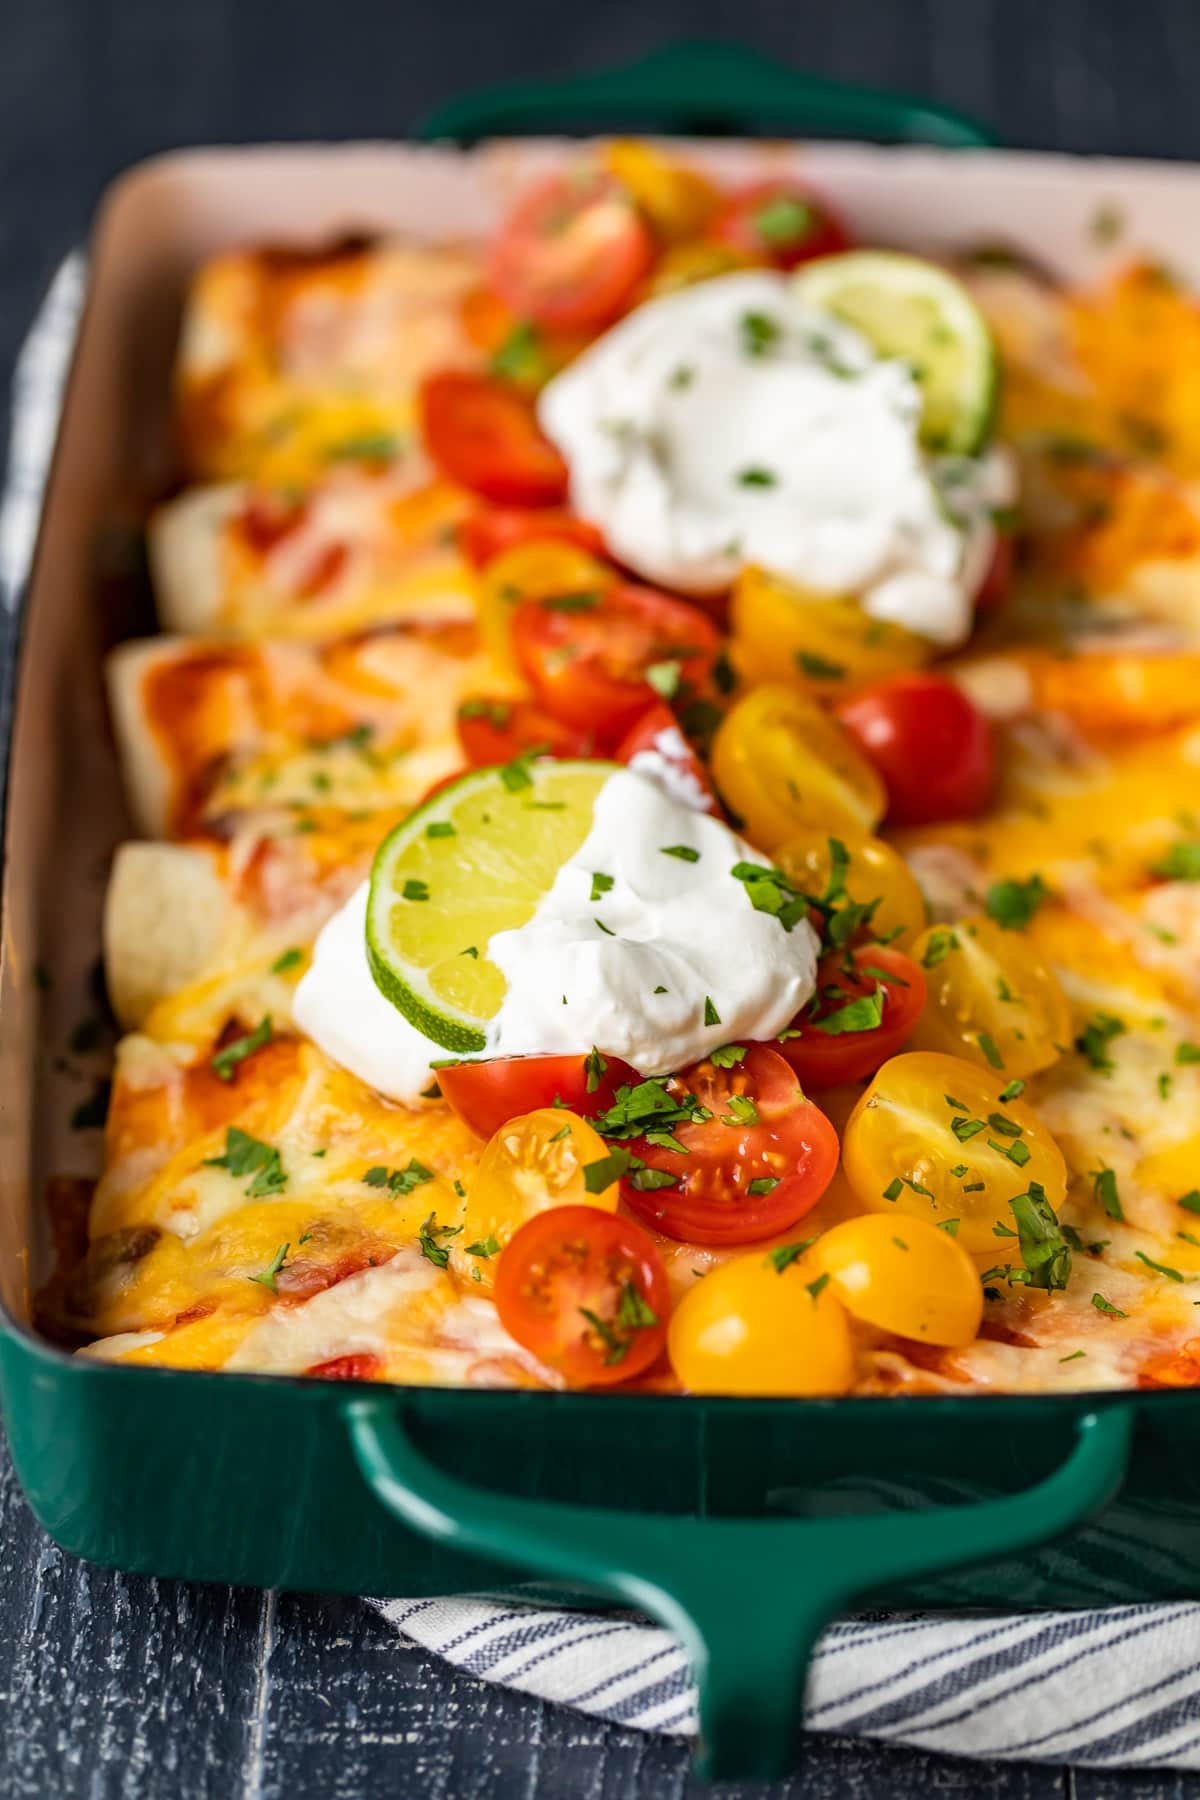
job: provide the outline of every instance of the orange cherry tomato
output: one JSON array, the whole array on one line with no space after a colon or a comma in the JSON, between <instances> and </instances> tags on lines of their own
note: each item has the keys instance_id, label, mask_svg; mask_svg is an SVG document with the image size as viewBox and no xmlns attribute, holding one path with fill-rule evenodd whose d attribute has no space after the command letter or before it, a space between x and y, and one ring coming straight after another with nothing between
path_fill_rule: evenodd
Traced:
<instances>
[{"instance_id":1,"label":"orange cherry tomato","mask_svg":"<svg viewBox=\"0 0 1200 1800\"><path fill-rule=\"evenodd\" d=\"M811 189L793 180L784 179L759 182L731 194L713 228L714 238L735 250L787 269L807 260L847 250L851 241L840 219Z\"/></svg>"},{"instance_id":2,"label":"orange cherry tomato","mask_svg":"<svg viewBox=\"0 0 1200 1800\"><path fill-rule=\"evenodd\" d=\"M458 539L464 554L475 567L482 569L503 553L532 541L549 540L572 544L596 556L604 554L603 538L596 527L570 514L543 509L528 510L515 508L490 508L466 518L458 528Z\"/></svg>"},{"instance_id":3,"label":"orange cherry tomato","mask_svg":"<svg viewBox=\"0 0 1200 1800\"><path fill-rule=\"evenodd\" d=\"M692 1116L677 1117L664 1127L684 1150L637 1137L628 1146L645 1167L634 1168L621 1179L621 1197L630 1210L662 1234L683 1241L718 1245L756 1242L785 1230L813 1207L831 1179L839 1156L836 1130L822 1112L805 1097L786 1061L772 1048L754 1044L726 1068L706 1060L661 1082L664 1098Z\"/></svg>"},{"instance_id":4,"label":"orange cherry tomato","mask_svg":"<svg viewBox=\"0 0 1200 1800\"><path fill-rule=\"evenodd\" d=\"M457 717L458 736L465 756L472 767L485 767L506 762L536 747L553 756L572 758L591 756L594 746L591 735L563 723L546 712L533 701L522 699L471 697L460 705Z\"/></svg>"},{"instance_id":5,"label":"orange cherry tomato","mask_svg":"<svg viewBox=\"0 0 1200 1800\"><path fill-rule=\"evenodd\" d=\"M419 414L423 440L436 465L452 480L501 504L536 507L555 505L565 499L568 478L565 462L539 429L532 406L514 390L481 374L448 370L428 377L419 391Z\"/></svg>"},{"instance_id":6,"label":"orange cherry tomato","mask_svg":"<svg viewBox=\"0 0 1200 1800\"><path fill-rule=\"evenodd\" d=\"M541 325L563 330L595 330L611 322L623 308L652 264L655 248L652 233L625 188L605 170L582 167L540 182L516 205L494 243L491 258L491 278L499 293L516 314Z\"/></svg>"},{"instance_id":7,"label":"orange cherry tomato","mask_svg":"<svg viewBox=\"0 0 1200 1800\"><path fill-rule=\"evenodd\" d=\"M671 1363L683 1387L691 1393L795 1397L842 1394L853 1384L855 1356L848 1318L829 1277L803 1256L777 1255L760 1250L735 1257L704 1276L683 1295L670 1321L668 1346Z\"/></svg>"},{"instance_id":8,"label":"orange cherry tomato","mask_svg":"<svg viewBox=\"0 0 1200 1800\"><path fill-rule=\"evenodd\" d=\"M722 811L702 763L686 739L674 714L664 702L651 705L635 722L614 752L615 759L654 780L675 798L697 810L721 816Z\"/></svg>"},{"instance_id":9,"label":"orange cherry tomato","mask_svg":"<svg viewBox=\"0 0 1200 1800\"><path fill-rule=\"evenodd\" d=\"M636 1376L657 1360L665 1344L669 1297L667 1275L652 1239L636 1222L584 1206L563 1206L540 1213L520 1227L501 1254L496 1268L494 1296L501 1322L514 1339L573 1387L607 1386Z\"/></svg>"},{"instance_id":10,"label":"orange cherry tomato","mask_svg":"<svg viewBox=\"0 0 1200 1800\"><path fill-rule=\"evenodd\" d=\"M517 661L547 710L567 723L605 735L610 743L619 738L655 698L654 676L659 673L677 688L705 686L719 649L720 637L712 621L690 604L647 587L622 582L601 592L555 596L520 603L512 620L512 639Z\"/></svg>"},{"instance_id":11,"label":"orange cherry tomato","mask_svg":"<svg viewBox=\"0 0 1200 1800\"><path fill-rule=\"evenodd\" d=\"M638 1074L620 1059L601 1057L589 1056L521 1056L443 1066L438 1072L438 1084L446 1101L471 1129L488 1138L515 1116L559 1105L581 1115L596 1114L611 1106L618 1086L637 1082Z\"/></svg>"},{"instance_id":12,"label":"orange cherry tomato","mask_svg":"<svg viewBox=\"0 0 1200 1800\"><path fill-rule=\"evenodd\" d=\"M888 792L888 820L894 824L916 824L977 815L986 809L996 784L996 761L991 728L983 713L956 684L931 672L890 676L838 706L837 715L883 778Z\"/></svg>"},{"instance_id":13,"label":"orange cherry tomato","mask_svg":"<svg viewBox=\"0 0 1200 1800\"><path fill-rule=\"evenodd\" d=\"M865 1078L902 1047L912 1034L926 1002L926 977L918 964L900 951L869 942L848 951L837 950L821 958L813 1003L798 1015L791 1029L799 1035L781 1038L777 1046L806 1089L822 1089Z\"/></svg>"}]
</instances>

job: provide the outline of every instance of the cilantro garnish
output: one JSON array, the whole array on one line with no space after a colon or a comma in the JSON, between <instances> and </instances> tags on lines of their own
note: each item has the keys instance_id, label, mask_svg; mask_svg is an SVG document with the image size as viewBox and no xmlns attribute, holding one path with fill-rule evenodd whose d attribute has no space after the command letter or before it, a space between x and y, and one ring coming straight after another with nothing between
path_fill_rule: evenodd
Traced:
<instances>
[{"instance_id":1,"label":"cilantro garnish","mask_svg":"<svg viewBox=\"0 0 1200 1800\"><path fill-rule=\"evenodd\" d=\"M453 837L457 835L455 826L450 820L432 821L426 828L425 836L429 839L439 839Z\"/></svg>"},{"instance_id":2,"label":"cilantro garnish","mask_svg":"<svg viewBox=\"0 0 1200 1800\"><path fill-rule=\"evenodd\" d=\"M1192 1213L1200 1214L1200 1189L1194 1189L1179 1197L1177 1204Z\"/></svg>"},{"instance_id":3,"label":"cilantro garnish","mask_svg":"<svg viewBox=\"0 0 1200 1800\"><path fill-rule=\"evenodd\" d=\"M1110 1303L1101 1293L1097 1292L1092 1294L1091 1303L1096 1310L1105 1315L1120 1319L1128 1318L1128 1314Z\"/></svg>"},{"instance_id":4,"label":"cilantro garnish","mask_svg":"<svg viewBox=\"0 0 1200 1800\"><path fill-rule=\"evenodd\" d=\"M778 1274L782 1272L805 1253L817 1239L813 1237L784 1245L778 1246L767 1253L767 1259L774 1267Z\"/></svg>"},{"instance_id":5,"label":"cilantro garnish","mask_svg":"<svg viewBox=\"0 0 1200 1800\"><path fill-rule=\"evenodd\" d=\"M402 898L409 901L418 902L428 901L430 894L428 884L423 880L415 878L407 878L402 889Z\"/></svg>"},{"instance_id":6,"label":"cilantro garnish","mask_svg":"<svg viewBox=\"0 0 1200 1800\"><path fill-rule=\"evenodd\" d=\"M882 1192L884 1198L894 1202L900 1195L903 1190L904 1183L900 1177L895 1177Z\"/></svg>"},{"instance_id":7,"label":"cilantro garnish","mask_svg":"<svg viewBox=\"0 0 1200 1800\"><path fill-rule=\"evenodd\" d=\"M1071 1270L1071 1251L1059 1227L1058 1219L1040 1183L1031 1182L1026 1193L1011 1198L1010 1207L1017 1225L1020 1248L1025 1268L1023 1276L1013 1271L1009 1281L1023 1280L1025 1285L1046 1290L1064 1289L1067 1285Z\"/></svg>"},{"instance_id":8,"label":"cilantro garnish","mask_svg":"<svg viewBox=\"0 0 1200 1800\"><path fill-rule=\"evenodd\" d=\"M926 968L936 967L954 950L960 947L959 939L950 927L938 927L932 931L921 957L921 965Z\"/></svg>"},{"instance_id":9,"label":"cilantro garnish","mask_svg":"<svg viewBox=\"0 0 1200 1800\"><path fill-rule=\"evenodd\" d=\"M721 1123L727 1126L747 1125L751 1126L759 1124L759 1114L754 1100L748 1095L732 1094L728 1100L729 1113L721 1116Z\"/></svg>"},{"instance_id":10,"label":"cilantro garnish","mask_svg":"<svg viewBox=\"0 0 1200 1800\"><path fill-rule=\"evenodd\" d=\"M691 846L685 845L660 846L660 853L693 864L700 860L700 852Z\"/></svg>"},{"instance_id":11,"label":"cilantro garnish","mask_svg":"<svg viewBox=\"0 0 1200 1800\"><path fill-rule=\"evenodd\" d=\"M608 1066L607 1061L594 1045L584 1060L585 1082L586 1093L592 1093L596 1091Z\"/></svg>"},{"instance_id":12,"label":"cilantro garnish","mask_svg":"<svg viewBox=\"0 0 1200 1800\"><path fill-rule=\"evenodd\" d=\"M1175 1055L1175 1063L1181 1066L1200 1064L1200 1045L1187 1041L1182 1041L1176 1046Z\"/></svg>"},{"instance_id":13,"label":"cilantro garnish","mask_svg":"<svg viewBox=\"0 0 1200 1800\"><path fill-rule=\"evenodd\" d=\"M992 1037L987 1032L978 1032L976 1039L977 1043L989 1064L996 1069L1004 1069L1004 1060Z\"/></svg>"},{"instance_id":14,"label":"cilantro garnish","mask_svg":"<svg viewBox=\"0 0 1200 1800\"><path fill-rule=\"evenodd\" d=\"M937 1228L941 1229L947 1233L950 1237L957 1237L959 1228L960 1221L957 1217L936 1222Z\"/></svg>"},{"instance_id":15,"label":"cilantro garnish","mask_svg":"<svg viewBox=\"0 0 1200 1800\"><path fill-rule=\"evenodd\" d=\"M847 673L846 666L830 660L816 653L802 649L795 652L795 662L800 671L811 679L820 680L833 680L841 678Z\"/></svg>"},{"instance_id":16,"label":"cilantro garnish","mask_svg":"<svg viewBox=\"0 0 1200 1800\"><path fill-rule=\"evenodd\" d=\"M1027 880L1007 879L991 884L985 896L985 909L989 917L1006 929L1022 929L1027 926L1039 908L1051 895L1051 891L1039 875L1035 874Z\"/></svg>"},{"instance_id":17,"label":"cilantro garnish","mask_svg":"<svg viewBox=\"0 0 1200 1800\"><path fill-rule=\"evenodd\" d=\"M449 1260L449 1250L435 1240L439 1237L450 1237L461 1234L462 1226L438 1225L436 1221L436 1214L431 1213L424 1223L418 1236L418 1245L422 1256L439 1268L445 1268Z\"/></svg>"},{"instance_id":18,"label":"cilantro garnish","mask_svg":"<svg viewBox=\"0 0 1200 1800\"><path fill-rule=\"evenodd\" d=\"M641 1329L659 1324L658 1316L632 1280L627 1280L623 1285L616 1316L617 1325L628 1330Z\"/></svg>"},{"instance_id":19,"label":"cilantro garnish","mask_svg":"<svg viewBox=\"0 0 1200 1800\"><path fill-rule=\"evenodd\" d=\"M734 1044L719 1047L712 1052L709 1059L717 1068L730 1068L743 1061L747 1052L747 1046Z\"/></svg>"},{"instance_id":20,"label":"cilantro garnish","mask_svg":"<svg viewBox=\"0 0 1200 1800\"><path fill-rule=\"evenodd\" d=\"M270 973L275 974L284 974L301 963L303 959L303 953L301 949L293 947L286 950L272 963Z\"/></svg>"},{"instance_id":21,"label":"cilantro garnish","mask_svg":"<svg viewBox=\"0 0 1200 1800\"><path fill-rule=\"evenodd\" d=\"M502 784L508 793L517 793L532 788L533 782L529 766L536 757L545 753L546 746L538 745L524 751L499 768L498 772Z\"/></svg>"},{"instance_id":22,"label":"cilantro garnish","mask_svg":"<svg viewBox=\"0 0 1200 1800\"><path fill-rule=\"evenodd\" d=\"M1075 1049L1086 1058L1090 1066L1099 1072L1110 1073L1115 1065L1108 1053L1108 1046L1116 1038L1126 1033L1128 1028L1123 1019L1100 1011L1086 1026L1075 1040Z\"/></svg>"},{"instance_id":23,"label":"cilantro garnish","mask_svg":"<svg viewBox=\"0 0 1200 1800\"><path fill-rule=\"evenodd\" d=\"M278 1247L270 1264L260 1272L250 1275L248 1279L264 1286L274 1293L278 1292L276 1276L282 1271L291 1243L283 1243Z\"/></svg>"},{"instance_id":24,"label":"cilantro garnish","mask_svg":"<svg viewBox=\"0 0 1200 1800\"><path fill-rule=\"evenodd\" d=\"M493 1234L486 1239L464 1247L466 1254L482 1258L489 1258L498 1254L501 1247Z\"/></svg>"},{"instance_id":25,"label":"cilantro garnish","mask_svg":"<svg viewBox=\"0 0 1200 1800\"><path fill-rule=\"evenodd\" d=\"M830 1035L868 1031L876 1028L881 1024L884 1008L885 988L878 984L873 993L857 997L824 1016L810 1020L812 1029Z\"/></svg>"},{"instance_id":26,"label":"cilantro garnish","mask_svg":"<svg viewBox=\"0 0 1200 1800\"><path fill-rule=\"evenodd\" d=\"M805 1284L814 1305L830 1280L829 1272L822 1272L813 1282Z\"/></svg>"},{"instance_id":27,"label":"cilantro garnish","mask_svg":"<svg viewBox=\"0 0 1200 1800\"><path fill-rule=\"evenodd\" d=\"M711 1118L711 1112L697 1101L694 1094L685 1092L676 1098L661 1080L649 1079L632 1086L625 1085L618 1088L611 1107L591 1121L599 1133L606 1138L625 1139L657 1133L669 1133L677 1124L702 1123Z\"/></svg>"},{"instance_id":28,"label":"cilantro garnish","mask_svg":"<svg viewBox=\"0 0 1200 1800\"><path fill-rule=\"evenodd\" d=\"M752 311L742 314L739 322L743 349L748 356L758 357L765 355L781 336L781 327L778 321L761 312Z\"/></svg>"},{"instance_id":29,"label":"cilantro garnish","mask_svg":"<svg viewBox=\"0 0 1200 1800\"><path fill-rule=\"evenodd\" d=\"M1156 863L1151 865L1151 873L1169 880L1200 881L1200 840L1179 842L1171 846L1164 856Z\"/></svg>"},{"instance_id":30,"label":"cilantro garnish","mask_svg":"<svg viewBox=\"0 0 1200 1800\"><path fill-rule=\"evenodd\" d=\"M953 1134L959 1142L966 1142L986 1128L985 1121L975 1118L968 1118L964 1116L952 1119L950 1127Z\"/></svg>"},{"instance_id":31,"label":"cilantro garnish","mask_svg":"<svg viewBox=\"0 0 1200 1800\"><path fill-rule=\"evenodd\" d=\"M584 1189L591 1194L601 1194L626 1172L634 1160L633 1153L617 1145L604 1157L583 1165Z\"/></svg>"},{"instance_id":32,"label":"cilantro garnish","mask_svg":"<svg viewBox=\"0 0 1200 1800\"><path fill-rule=\"evenodd\" d=\"M813 230L814 218L812 207L794 195L776 194L766 200L752 215L752 222L760 237L773 249L785 249L798 243Z\"/></svg>"},{"instance_id":33,"label":"cilantro garnish","mask_svg":"<svg viewBox=\"0 0 1200 1800\"><path fill-rule=\"evenodd\" d=\"M1137 1258L1150 1268L1175 1282L1183 1283L1184 1277L1181 1272L1167 1265L1157 1262L1140 1250L1134 1252Z\"/></svg>"},{"instance_id":34,"label":"cilantro garnish","mask_svg":"<svg viewBox=\"0 0 1200 1800\"><path fill-rule=\"evenodd\" d=\"M752 1179L747 1185L747 1194L751 1197L764 1197L770 1194L780 1183L781 1178L766 1176Z\"/></svg>"},{"instance_id":35,"label":"cilantro garnish","mask_svg":"<svg viewBox=\"0 0 1200 1800\"><path fill-rule=\"evenodd\" d=\"M760 466L749 466L739 471L735 478L738 484L744 487L754 487L765 488L777 485L778 478L772 471Z\"/></svg>"},{"instance_id":36,"label":"cilantro garnish","mask_svg":"<svg viewBox=\"0 0 1200 1800\"><path fill-rule=\"evenodd\" d=\"M1116 1173L1110 1168L1106 1167L1090 1173L1093 1183L1093 1195L1096 1201L1101 1204L1107 1216L1117 1221L1124 1221L1124 1215L1119 1196Z\"/></svg>"},{"instance_id":37,"label":"cilantro garnish","mask_svg":"<svg viewBox=\"0 0 1200 1800\"><path fill-rule=\"evenodd\" d=\"M1013 1079L1007 1083L1000 1093L998 1097L1001 1102L1006 1102L1018 1097L1024 1092L1025 1082L1021 1079Z\"/></svg>"},{"instance_id":38,"label":"cilantro garnish","mask_svg":"<svg viewBox=\"0 0 1200 1800\"><path fill-rule=\"evenodd\" d=\"M389 1169L382 1165L375 1165L368 1169L362 1178L365 1184L373 1188L385 1188L394 1195L402 1196L410 1194L418 1187L434 1179L434 1173L414 1158L402 1169Z\"/></svg>"},{"instance_id":39,"label":"cilantro garnish","mask_svg":"<svg viewBox=\"0 0 1200 1800\"><path fill-rule=\"evenodd\" d=\"M597 901L605 894L611 891L614 885L614 878L606 874L593 872L589 899L593 903Z\"/></svg>"},{"instance_id":40,"label":"cilantro garnish","mask_svg":"<svg viewBox=\"0 0 1200 1800\"><path fill-rule=\"evenodd\" d=\"M807 916L809 900L780 870L773 867L743 861L734 865L730 872L733 877L744 884L748 898L755 909L775 916L786 931L790 932L798 921Z\"/></svg>"},{"instance_id":41,"label":"cilantro garnish","mask_svg":"<svg viewBox=\"0 0 1200 1800\"><path fill-rule=\"evenodd\" d=\"M706 995L704 1009L703 1020L704 1026L714 1026L721 1024L721 1018L711 998Z\"/></svg>"},{"instance_id":42,"label":"cilantro garnish","mask_svg":"<svg viewBox=\"0 0 1200 1800\"><path fill-rule=\"evenodd\" d=\"M279 1150L234 1126L227 1127L225 1151L221 1156L205 1159L204 1166L223 1167L236 1179L250 1174L253 1178L245 1191L248 1197L261 1198L280 1192L286 1185L287 1178L282 1166Z\"/></svg>"},{"instance_id":43,"label":"cilantro garnish","mask_svg":"<svg viewBox=\"0 0 1200 1800\"><path fill-rule=\"evenodd\" d=\"M211 1066L219 1079L227 1083L233 1081L239 1065L272 1041L272 1020L268 1013L254 1031L235 1040L214 1054L211 1059Z\"/></svg>"},{"instance_id":44,"label":"cilantro garnish","mask_svg":"<svg viewBox=\"0 0 1200 1800\"><path fill-rule=\"evenodd\" d=\"M660 697L667 700L672 699L678 694L681 682L682 668L681 660L674 658L669 658L650 663L644 670L644 678Z\"/></svg>"}]
</instances>

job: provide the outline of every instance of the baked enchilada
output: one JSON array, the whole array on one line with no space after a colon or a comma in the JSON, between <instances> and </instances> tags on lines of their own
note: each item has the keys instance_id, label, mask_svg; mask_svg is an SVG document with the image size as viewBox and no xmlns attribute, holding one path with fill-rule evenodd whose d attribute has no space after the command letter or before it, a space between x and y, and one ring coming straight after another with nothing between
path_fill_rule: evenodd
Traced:
<instances>
[{"instance_id":1,"label":"baked enchilada","mask_svg":"<svg viewBox=\"0 0 1200 1800\"><path fill-rule=\"evenodd\" d=\"M828 202L789 179L727 193L643 144L604 145L526 193L487 244L229 255L199 274L181 338L176 393L183 490L149 522L162 637L120 647L109 665L112 714L139 839L116 857L104 931L109 992L121 1025L99 1180L42 1308L88 1354L128 1362L407 1382L774 1394L1012 1391L1193 1384L1200 1376L1200 429L1193 394L1200 307L1162 268L1134 260L1099 292L1070 294L1002 252L965 253L953 269L851 242Z\"/></svg>"}]
</instances>

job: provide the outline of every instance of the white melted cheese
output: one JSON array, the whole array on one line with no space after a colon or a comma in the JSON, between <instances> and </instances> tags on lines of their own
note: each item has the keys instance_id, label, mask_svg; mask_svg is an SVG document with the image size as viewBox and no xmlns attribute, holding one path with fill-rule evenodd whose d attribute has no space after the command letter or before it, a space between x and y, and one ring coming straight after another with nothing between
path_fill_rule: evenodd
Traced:
<instances>
[{"instance_id":1,"label":"white melted cheese","mask_svg":"<svg viewBox=\"0 0 1200 1800\"><path fill-rule=\"evenodd\" d=\"M738 861L762 859L725 824L676 800L651 780L622 769L603 784L596 801L591 829L525 926L495 935L487 953L507 977L507 994L487 1033L486 1057L587 1053L594 1045L650 1076L687 1066L729 1040L770 1039L787 1026L814 991L818 939L805 919L786 932L775 917L752 907L745 884L730 873ZM329 1057L387 1096L412 1104L434 1079L430 1062L444 1053L399 1013L374 985L365 952L365 883L323 930L293 1003L296 1022ZM612 882L597 901L591 899L596 874ZM678 846L696 852L695 861L663 852Z\"/></svg>"},{"instance_id":2,"label":"white melted cheese","mask_svg":"<svg viewBox=\"0 0 1200 1800\"><path fill-rule=\"evenodd\" d=\"M758 270L708 281L649 302L620 322L543 389L538 419L568 463L573 507L600 527L613 554L641 574L680 591L700 593L726 589L745 563L759 564L817 594L856 595L870 614L953 646L970 631L974 598L994 548L991 507L1011 498L1008 464L1000 459L930 458L918 443L921 391L906 363L879 358L857 330L799 305L787 276Z\"/></svg>"}]
</instances>

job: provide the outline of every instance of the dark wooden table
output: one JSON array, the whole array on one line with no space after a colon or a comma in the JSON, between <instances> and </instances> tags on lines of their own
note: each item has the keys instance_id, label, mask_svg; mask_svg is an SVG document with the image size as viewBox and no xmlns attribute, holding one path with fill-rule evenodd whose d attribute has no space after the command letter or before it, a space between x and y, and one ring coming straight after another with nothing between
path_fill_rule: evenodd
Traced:
<instances>
[{"instance_id":1,"label":"dark wooden table","mask_svg":"<svg viewBox=\"0 0 1200 1800\"><path fill-rule=\"evenodd\" d=\"M1192 0L723 0L604 0L568 9L555 0L440 0L435 7L376 0L3 0L0 60L0 378L3 382L40 291L64 249L81 238L100 189L122 166L167 146L198 142L394 135L445 95L493 80L603 66L682 36L739 37L798 65L941 99L979 115L1011 143L1074 150L1200 158L1200 7ZM594 1800L674 1800L693 1791L682 1748L488 1688L404 1647L359 1603L127 1579L65 1557L34 1526L5 1462L0 1464L0 1794L4 1800L194 1800L275 1800L456 1800L578 1795ZM1008 1800L1200 1800L1200 1778L1096 1774L976 1763L817 1738L804 1771L758 1800L842 1795L896 1800L954 1793ZM746 1800L752 1789L722 1787L723 1800Z\"/></svg>"}]
</instances>

